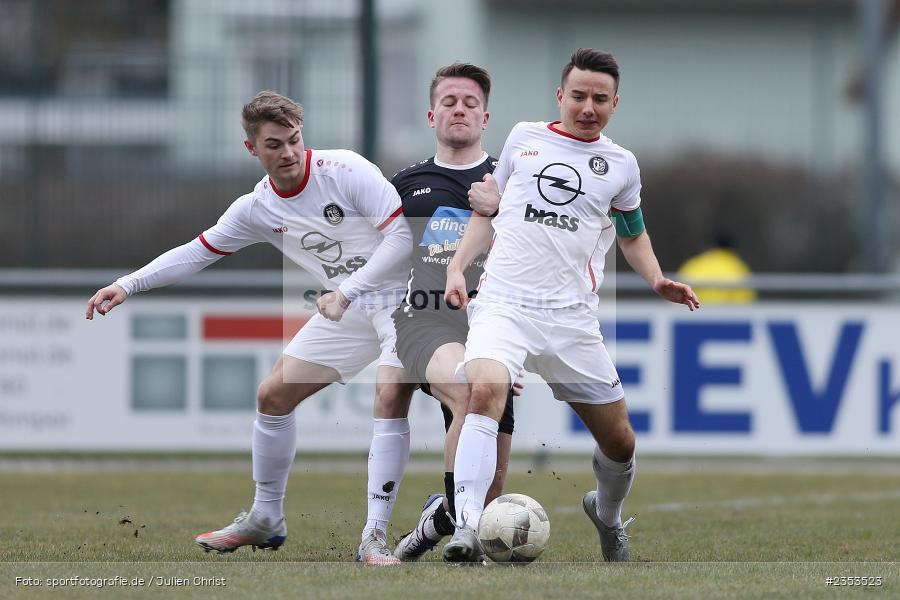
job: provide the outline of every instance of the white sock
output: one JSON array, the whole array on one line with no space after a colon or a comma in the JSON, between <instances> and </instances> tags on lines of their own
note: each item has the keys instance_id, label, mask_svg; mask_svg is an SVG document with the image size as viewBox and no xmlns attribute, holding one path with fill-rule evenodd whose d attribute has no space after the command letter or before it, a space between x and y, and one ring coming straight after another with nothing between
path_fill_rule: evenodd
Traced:
<instances>
[{"instance_id":1,"label":"white sock","mask_svg":"<svg viewBox=\"0 0 900 600\"><path fill-rule=\"evenodd\" d=\"M444 536L437 532L436 528L435 528L433 519L429 518L425 522L423 526L423 533L425 537L432 541L438 542L443 539Z\"/></svg>"},{"instance_id":2,"label":"white sock","mask_svg":"<svg viewBox=\"0 0 900 600\"><path fill-rule=\"evenodd\" d=\"M296 424L294 413L282 416L267 415L258 412L252 435L252 458L253 478L256 483L255 497L251 512L264 523L275 524L284 516L283 505L288 478L296 452L297 439Z\"/></svg>"},{"instance_id":3,"label":"white sock","mask_svg":"<svg viewBox=\"0 0 900 600\"><path fill-rule=\"evenodd\" d=\"M408 419L376 419L374 421L373 436L368 461L368 475L367 498L368 511L366 524L362 534L364 540L374 528L386 533L387 528L405 470L409 460L410 432Z\"/></svg>"},{"instance_id":4,"label":"white sock","mask_svg":"<svg viewBox=\"0 0 900 600\"><path fill-rule=\"evenodd\" d=\"M495 475L497 456L497 439L499 423L490 417L471 413L467 415L460 434L454 464L454 477L456 488L455 503L457 525L465 524L477 530L482 512L487 491Z\"/></svg>"},{"instance_id":5,"label":"white sock","mask_svg":"<svg viewBox=\"0 0 900 600\"><path fill-rule=\"evenodd\" d=\"M634 457L626 463L621 463L611 460L603 454L599 447L595 446L592 463L593 470L597 481L597 500L596 505L597 513L601 521L609 527L617 527L621 525L621 509L625 498L629 493L635 474L636 465Z\"/></svg>"}]
</instances>

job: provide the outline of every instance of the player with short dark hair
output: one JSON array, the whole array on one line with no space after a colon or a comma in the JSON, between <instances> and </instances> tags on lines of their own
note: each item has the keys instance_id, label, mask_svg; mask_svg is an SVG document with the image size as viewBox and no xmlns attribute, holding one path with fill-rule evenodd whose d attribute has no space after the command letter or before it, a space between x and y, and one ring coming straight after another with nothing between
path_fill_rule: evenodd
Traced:
<instances>
[{"instance_id":1,"label":"player with short dark hair","mask_svg":"<svg viewBox=\"0 0 900 600\"><path fill-rule=\"evenodd\" d=\"M473 185L472 195L503 196L496 218L474 215L447 271L446 299L468 309L470 329L466 344L464 372L470 386L470 399L455 458L457 529L442 554L450 562L480 562L485 555L477 534L485 493L495 468L497 431L505 397L521 368L537 373L547 382L557 400L569 403L596 440L592 464L598 487L584 495L582 506L600 536L601 552L607 561L628 561L631 555L620 510L634 479L634 433L630 425L621 382L605 347L594 310L600 305L596 292L602 280L605 253L612 247L614 231L625 258L662 298L696 309L700 305L691 287L664 277L645 229L640 207L640 174L635 156L602 134L618 103L618 64L610 54L579 48L566 66L556 95L560 111L559 121L517 123L507 139L492 179ZM491 243L491 249L477 296L470 304L463 270Z\"/></svg>"},{"instance_id":2,"label":"player with short dark hair","mask_svg":"<svg viewBox=\"0 0 900 600\"><path fill-rule=\"evenodd\" d=\"M608 74L614 80L614 91L618 90L619 81L620 75L618 63L614 56L610 53L591 48L579 48L572 55L569 62L562 68L560 88L564 88L570 72L574 69Z\"/></svg>"},{"instance_id":3,"label":"player with short dark hair","mask_svg":"<svg viewBox=\"0 0 900 600\"><path fill-rule=\"evenodd\" d=\"M437 70L430 87L427 119L436 136L436 155L397 172L392 181L400 196L413 236L413 258L406 298L393 316L396 327L398 355L414 381L420 382L422 390L438 399L445 416L445 494L434 494L427 499L417 526L400 540L393 554L404 561L417 560L443 537L453 533L452 516L455 512L453 463L458 438L468 402L468 386L455 380L454 371L463 357L468 325L465 312L449 307L443 300L446 269L467 226L473 208L468 198L470 186L492 172L497 161L481 148L481 137L490 117L487 110L491 81L486 69L467 63L454 63ZM485 503L499 495L504 482L514 424L512 397L510 392L500 423L496 447L499 457ZM475 290L485 255L476 258L466 277L467 290ZM478 208L489 213L497 209L495 204Z\"/></svg>"}]
</instances>

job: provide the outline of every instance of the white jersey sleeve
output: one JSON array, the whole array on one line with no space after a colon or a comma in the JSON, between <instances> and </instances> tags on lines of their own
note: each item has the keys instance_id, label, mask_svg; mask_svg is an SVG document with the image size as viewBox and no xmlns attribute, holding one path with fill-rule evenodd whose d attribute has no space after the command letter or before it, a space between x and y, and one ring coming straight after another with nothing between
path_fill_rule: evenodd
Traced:
<instances>
[{"instance_id":1,"label":"white jersey sleeve","mask_svg":"<svg viewBox=\"0 0 900 600\"><path fill-rule=\"evenodd\" d=\"M347 299L352 301L364 292L378 290L388 276L399 268L408 270L412 251L412 233L404 217L401 213L382 229L384 237L364 267L343 281L338 288Z\"/></svg>"},{"instance_id":2,"label":"white jersey sleeve","mask_svg":"<svg viewBox=\"0 0 900 600\"><path fill-rule=\"evenodd\" d=\"M402 204L399 195L394 187L383 175L379 168L361 156L350 152L346 153L353 158L347 164L352 164L353 170L344 180L347 198L368 221L373 226L382 231L398 216L402 213Z\"/></svg>"},{"instance_id":3,"label":"white jersey sleeve","mask_svg":"<svg viewBox=\"0 0 900 600\"><path fill-rule=\"evenodd\" d=\"M628 174L625 184L622 189L612 200L610 205L611 209L625 212L637 209L641 203L640 193L641 187L640 173L636 158L631 152L627 152L627 163Z\"/></svg>"},{"instance_id":4,"label":"white jersey sleeve","mask_svg":"<svg viewBox=\"0 0 900 600\"><path fill-rule=\"evenodd\" d=\"M209 251L224 256L229 255L243 248L258 242L265 241L254 228L252 221L252 213L254 201L253 194L248 194L237 199L225 212L214 226L200 234L199 239Z\"/></svg>"},{"instance_id":5,"label":"white jersey sleeve","mask_svg":"<svg viewBox=\"0 0 900 600\"><path fill-rule=\"evenodd\" d=\"M211 252L204 246L199 237L186 244L177 247L161 255L140 269L115 281L130 296L135 293L169 285L176 283L212 264L224 256Z\"/></svg>"},{"instance_id":6,"label":"white jersey sleeve","mask_svg":"<svg viewBox=\"0 0 900 600\"><path fill-rule=\"evenodd\" d=\"M250 221L250 214L252 206L252 195L248 194L235 201L220 218L216 225L202 233L191 242L175 248L161 255L139 270L118 279L115 283L121 286L129 295L176 283L242 248L262 240L254 233Z\"/></svg>"},{"instance_id":7,"label":"white jersey sleeve","mask_svg":"<svg viewBox=\"0 0 900 600\"><path fill-rule=\"evenodd\" d=\"M502 194L504 191L508 180L513 170L511 153L522 124L518 123L511 131L504 145L494 171L493 175L498 187L498 191Z\"/></svg>"},{"instance_id":8,"label":"white jersey sleeve","mask_svg":"<svg viewBox=\"0 0 900 600\"><path fill-rule=\"evenodd\" d=\"M391 274L399 269L408 272L412 249L412 233L402 213L402 203L396 190L375 165L355 153L347 153L351 155L353 174L345 179L347 198L367 221L382 234L383 238L365 265L342 282L338 289L351 302L364 292L379 290Z\"/></svg>"}]
</instances>

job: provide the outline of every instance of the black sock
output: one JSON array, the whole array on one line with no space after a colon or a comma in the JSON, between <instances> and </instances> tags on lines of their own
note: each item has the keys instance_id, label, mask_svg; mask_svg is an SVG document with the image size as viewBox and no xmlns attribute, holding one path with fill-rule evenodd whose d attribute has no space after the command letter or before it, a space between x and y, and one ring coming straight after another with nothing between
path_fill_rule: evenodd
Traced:
<instances>
[{"instance_id":1,"label":"black sock","mask_svg":"<svg viewBox=\"0 0 900 600\"><path fill-rule=\"evenodd\" d=\"M455 520L455 489L454 472L445 472L444 480L445 486L445 493L448 505L448 512Z\"/></svg>"},{"instance_id":2,"label":"black sock","mask_svg":"<svg viewBox=\"0 0 900 600\"><path fill-rule=\"evenodd\" d=\"M433 523L436 531L441 535L451 535L454 531L453 523L451 519L456 517L452 511L454 495L454 480L452 472L445 472L445 488L446 496L450 509L445 509L443 503L440 504L434 514Z\"/></svg>"},{"instance_id":3,"label":"black sock","mask_svg":"<svg viewBox=\"0 0 900 600\"><path fill-rule=\"evenodd\" d=\"M435 512L433 519L433 524L436 531L442 536L451 535L454 531L454 527L446 510L442 503Z\"/></svg>"}]
</instances>

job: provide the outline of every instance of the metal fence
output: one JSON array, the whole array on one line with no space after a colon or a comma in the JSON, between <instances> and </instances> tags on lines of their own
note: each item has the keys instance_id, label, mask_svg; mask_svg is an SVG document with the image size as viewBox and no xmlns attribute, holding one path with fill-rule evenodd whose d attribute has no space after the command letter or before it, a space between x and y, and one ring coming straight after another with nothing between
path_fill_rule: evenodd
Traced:
<instances>
[{"instance_id":1,"label":"metal fence","mask_svg":"<svg viewBox=\"0 0 900 600\"><path fill-rule=\"evenodd\" d=\"M714 231L723 227L737 234L737 247L755 272L862 272L874 270L869 223L878 224L885 256L896 257L900 248L889 232L900 225L900 190L887 164L883 209L860 218L861 170L851 155L855 120L840 100L841 77L851 70L854 24L852 2L833 1L811 8L804 2L743 2L738 12L689 0L676 13L670 2L608 3L601 15L560 14L566 25L553 32L543 25L552 6L491 0L472 0L446 16L410 0L259 0L140 0L132 2L47 0L0 0L0 268L134 268L210 226L234 199L250 190L263 173L243 148L238 116L242 105L260 89L272 88L301 100L308 116L303 135L313 148L344 147L369 152L386 175L433 152L433 140L424 120L427 82L436 67L455 59L483 61L495 75L492 124L488 148L496 155L510 120L553 117L552 86L572 44L594 43L599 32L622 51L628 107L615 122L627 134L667 149L641 162L647 222L664 269L671 270L707 246ZM807 127L762 133L757 126L780 109L768 103L733 106L721 73L751 71L761 78L760 90L776 84L787 107L774 123L791 124L802 114ZM225 269L280 268L280 257L273 249L249 248L216 267ZM662 53L680 24L690 28L680 49L692 64L673 75L671 55ZM731 35L739 39L714 72L703 72L704 45L729 50ZM722 152L722 144L749 133L757 146ZM674 126L655 144L656 126L685 119L693 136ZM659 34L649 46L634 41L647 27ZM783 60L760 66L747 57L779 55ZM800 157L784 158L773 149L793 147ZM883 145L890 151L896 136L886 131Z\"/></svg>"}]
</instances>

